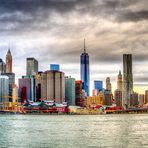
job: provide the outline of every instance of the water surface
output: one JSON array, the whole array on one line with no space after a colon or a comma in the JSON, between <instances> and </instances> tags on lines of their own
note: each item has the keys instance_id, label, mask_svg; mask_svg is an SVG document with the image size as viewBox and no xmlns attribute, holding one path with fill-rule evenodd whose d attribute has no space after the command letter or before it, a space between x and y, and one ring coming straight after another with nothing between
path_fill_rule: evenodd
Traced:
<instances>
[{"instance_id":1,"label":"water surface","mask_svg":"<svg viewBox=\"0 0 148 148\"><path fill-rule=\"evenodd\" d=\"M20 147L18 148L24 147L28 148L29 147L33 147L38 148L38 147L61 148L97 148L101 147L110 148L148 148L148 114L132 114L130 115L0 115L0 147Z\"/></svg>"}]
</instances>

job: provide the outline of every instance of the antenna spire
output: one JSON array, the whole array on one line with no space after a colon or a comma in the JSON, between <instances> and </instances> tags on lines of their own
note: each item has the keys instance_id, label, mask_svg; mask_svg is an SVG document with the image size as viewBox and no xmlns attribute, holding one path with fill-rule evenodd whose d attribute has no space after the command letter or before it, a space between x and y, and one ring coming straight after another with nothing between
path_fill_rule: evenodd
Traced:
<instances>
[{"instance_id":1,"label":"antenna spire","mask_svg":"<svg viewBox=\"0 0 148 148\"><path fill-rule=\"evenodd\" d=\"M86 53L85 44L85 37L84 40L84 53Z\"/></svg>"}]
</instances>

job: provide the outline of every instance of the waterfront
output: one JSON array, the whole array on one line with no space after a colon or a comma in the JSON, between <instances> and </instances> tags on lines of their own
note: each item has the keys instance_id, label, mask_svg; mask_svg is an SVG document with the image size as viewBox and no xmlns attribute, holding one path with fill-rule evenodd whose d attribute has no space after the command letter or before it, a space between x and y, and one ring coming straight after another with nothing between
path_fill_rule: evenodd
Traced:
<instances>
[{"instance_id":1,"label":"waterfront","mask_svg":"<svg viewBox=\"0 0 148 148\"><path fill-rule=\"evenodd\" d=\"M79 147L77 148L94 147L106 147L129 148L127 147L134 148L148 148L148 115L146 114L128 114L120 115L116 114L117 115L58 115L50 115L52 116L46 115L0 115L0 147L38 147L61 148L72 148Z\"/></svg>"}]
</instances>

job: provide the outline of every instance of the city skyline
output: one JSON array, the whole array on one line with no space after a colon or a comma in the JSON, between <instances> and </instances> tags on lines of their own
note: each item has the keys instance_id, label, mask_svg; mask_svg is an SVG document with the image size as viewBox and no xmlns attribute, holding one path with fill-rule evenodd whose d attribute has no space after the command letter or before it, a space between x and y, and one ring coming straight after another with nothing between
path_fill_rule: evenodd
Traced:
<instances>
[{"instance_id":1,"label":"city skyline","mask_svg":"<svg viewBox=\"0 0 148 148\"><path fill-rule=\"evenodd\" d=\"M148 15L147 8L147 1L145 0L140 1L136 0L108 0L100 1L94 0L64 1L50 1L50 0L42 2L36 1L21 1L15 0L15 3L7 2L2 0L0 7L0 20L1 31L0 44L1 58L4 60L8 48L10 47L13 57L13 71L17 74L16 77L20 77L25 74L25 62L27 57L35 57L39 62L39 69L43 71L49 69L49 65L52 63L57 63L61 65L61 70L65 72L66 75L70 75L80 80L80 75L79 56L83 50L83 38L86 38L86 48L90 58L90 72L91 87L94 80L102 80L105 82L106 77L110 77L114 88L116 88L116 83L118 71L122 69L122 54L127 53L133 53L133 70L134 86L145 89L148 89L148 81L147 77L148 69L146 68L148 64L147 59L147 49L148 45L147 40L148 39L147 30L148 23L147 22Z\"/></svg>"},{"instance_id":2,"label":"city skyline","mask_svg":"<svg viewBox=\"0 0 148 148\"><path fill-rule=\"evenodd\" d=\"M110 91L114 92L119 87L118 84L119 75L116 75L116 79L113 83L113 81L110 81L110 77L106 77L106 83L105 80L101 80L102 82L103 88L106 89L104 88L108 89L107 82L107 80L108 78L111 86L108 87L112 90ZM92 84L96 81L100 81L100 79L96 79L94 80L90 80L91 84L89 88L90 95L94 94L93 93L94 85ZM38 68L38 61L33 57L27 57L26 60L26 70L25 72L27 75L28 59L35 60L37 63L37 67L35 68ZM44 69L42 72L50 70L51 70L51 66L53 65L53 66L57 65L55 66L60 66L57 64L53 64L54 63L50 64L50 65L49 69ZM22 75L17 78L16 77L16 82L15 82L18 86L18 80L24 76L26 74ZM119 69L119 74L122 75L124 75L124 69L120 70ZM79 65L81 70L81 57L83 54L84 53L80 54L80 62ZM127 55L131 55L132 57L132 54L123 54L123 66L124 64L124 56ZM144 94L146 89L143 89L143 91L139 91L139 89L137 90L139 93L143 93ZM136 90L134 86L134 83L132 84L133 86L132 85L133 89L133 93L135 91L136 93ZM78 79L74 77L77 80L81 80L81 71L79 74L80 79ZM4 62L4 65L7 60L7 58L4 61L1 57L0 59ZM6 56L7 57L7 54L10 52L11 53L10 47L7 52ZM131 64L130 62L132 62L133 62L132 58L131 60L129 63L129 61L127 61L127 64ZM70 77L73 75L67 75L65 74L65 77L70 76ZM85 49L86 51L85 47L83 50L84 50L83 52L85 53L86 52ZM11 66L12 69L13 67L13 63L11 63L12 68ZM37 72L41 72L39 69L38 71L36 71ZM112 84L116 84L113 86L112 88ZM60 71L65 73L65 72L61 70ZM34 71L34 75L35 73ZM16 74L17 76L17 73ZM124 79L123 80L124 82Z\"/></svg>"}]
</instances>

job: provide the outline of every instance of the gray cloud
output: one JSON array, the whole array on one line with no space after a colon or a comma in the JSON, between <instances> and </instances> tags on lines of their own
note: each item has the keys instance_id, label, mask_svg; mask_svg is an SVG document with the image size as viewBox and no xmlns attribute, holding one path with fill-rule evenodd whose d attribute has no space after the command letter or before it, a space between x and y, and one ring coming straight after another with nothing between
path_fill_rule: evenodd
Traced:
<instances>
[{"instance_id":1,"label":"gray cloud","mask_svg":"<svg viewBox=\"0 0 148 148\"><path fill-rule=\"evenodd\" d=\"M144 10L136 12L129 11L125 12L127 11L121 13L121 15L120 13L117 19L118 20L122 22L128 21L133 22L135 22L143 20L147 20L148 18L148 11Z\"/></svg>"},{"instance_id":2,"label":"gray cloud","mask_svg":"<svg viewBox=\"0 0 148 148\"><path fill-rule=\"evenodd\" d=\"M20 31L26 29L46 29L52 25L58 25L53 22L51 22L50 17L56 13L60 14L62 19L62 17L66 17L66 15L71 15L71 17L73 17L72 12L74 12L82 16L82 18L87 15L89 15L94 18L99 17L111 19L121 22L132 21L140 21L148 18L148 14L147 10L140 8L140 10L138 10L138 5L140 5L138 0L98 0L100 1L94 0L61 0L63 1L55 0L6 0L1 0L0 3L0 18L1 26L3 26L1 30L2 32L2 29L6 31L14 31L18 30ZM141 3L148 4L147 0L142 0ZM133 8L129 6L134 6Z\"/></svg>"}]
</instances>

